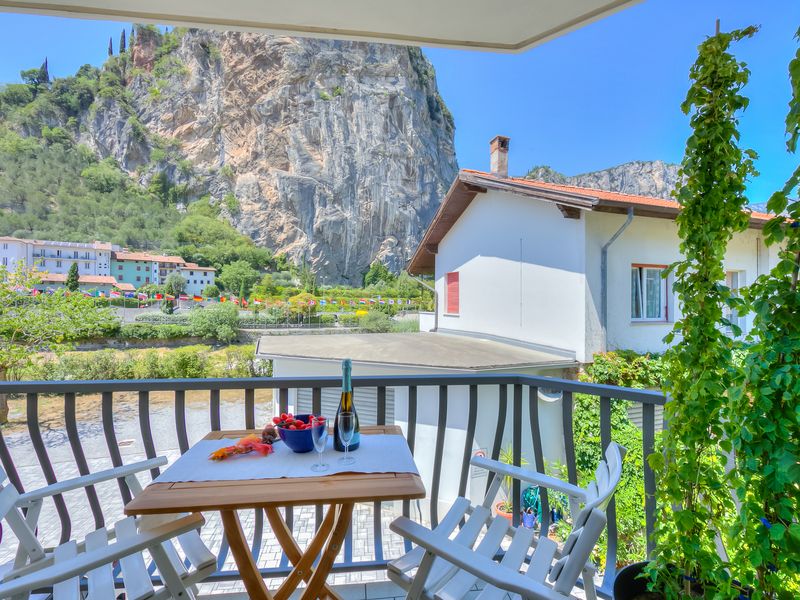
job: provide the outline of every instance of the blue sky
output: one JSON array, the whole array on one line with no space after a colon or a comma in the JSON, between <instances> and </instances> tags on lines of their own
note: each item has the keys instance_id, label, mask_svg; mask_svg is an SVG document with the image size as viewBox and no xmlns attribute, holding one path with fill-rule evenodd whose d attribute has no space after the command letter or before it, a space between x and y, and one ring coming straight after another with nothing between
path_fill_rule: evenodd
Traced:
<instances>
[{"instance_id":1,"label":"blue sky","mask_svg":"<svg viewBox=\"0 0 800 600\"><path fill-rule=\"evenodd\" d=\"M696 55L697 45L713 31L715 18L720 18L724 30L757 23L762 28L756 38L742 42L735 49L737 56L749 64L753 74L746 92L752 103L741 119L742 143L760 153L757 166L762 175L749 185L751 202L764 201L788 176L798 160L785 152L783 131L789 93L786 65L798 46L792 36L800 25L800 3L795 0L702 0L646 0L640 4L520 55L510 55L435 49L424 50L437 69L440 90L456 121L456 147L460 167L488 169L488 142L496 133L511 136L510 172L523 175L532 165L547 164L567 174L576 174L638 159L680 162L688 132L688 119L679 109L688 85L688 71ZM123 23L65 19L0 13L0 82L18 81L19 70L39 65L47 55L52 76L70 75L83 63L100 64L105 58L109 35L116 46Z\"/></svg>"}]
</instances>

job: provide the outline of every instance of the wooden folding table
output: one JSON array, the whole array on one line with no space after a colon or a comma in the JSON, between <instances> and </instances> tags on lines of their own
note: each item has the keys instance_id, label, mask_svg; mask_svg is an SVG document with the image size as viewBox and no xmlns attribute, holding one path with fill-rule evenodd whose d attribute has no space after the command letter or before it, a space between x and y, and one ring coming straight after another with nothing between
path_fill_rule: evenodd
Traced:
<instances>
[{"instance_id":1,"label":"wooden folding table","mask_svg":"<svg viewBox=\"0 0 800 600\"><path fill-rule=\"evenodd\" d=\"M286 600L303 580L307 583L301 600L339 596L325 583L351 522L354 503L419 499L425 497L425 488L419 475L410 473L343 473L317 477L201 482L153 483L124 507L126 515L142 515L213 511L219 511L230 548L249 597L255 600ZM264 509L274 534L294 568L273 596L267 588L243 532L237 509ZM303 552L279 511L279 507L328 503L329 509L314 537ZM402 434L398 426L371 426L361 428L362 435L379 434ZM256 431L241 430L212 432L204 439L240 438Z\"/></svg>"}]
</instances>

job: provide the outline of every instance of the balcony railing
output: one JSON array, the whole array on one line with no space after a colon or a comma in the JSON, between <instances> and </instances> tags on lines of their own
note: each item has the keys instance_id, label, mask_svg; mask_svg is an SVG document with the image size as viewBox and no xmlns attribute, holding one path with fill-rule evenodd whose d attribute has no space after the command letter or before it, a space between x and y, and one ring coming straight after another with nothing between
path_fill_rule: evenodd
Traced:
<instances>
[{"instance_id":1,"label":"balcony railing","mask_svg":"<svg viewBox=\"0 0 800 600\"><path fill-rule=\"evenodd\" d=\"M560 424L567 479L578 484L573 421L573 394L588 394L599 403L600 444L604 449L613 438L612 401L626 401L641 409L644 457L653 451L656 428L656 407L665 403L664 395L655 392L536 376L510 375L432 375L353 378L356 405L363 412L362 423L386 424L388 413L402 426L428 490L426 515L416 511L414 516L435 526L442 508L456 494L465 495L475 487L469 461L478 444L484 443L488 455L496 460L505 444L510 444L515 464L520 464L524 448L533 455L532 466L543 471L546 457L542 442L543 421L539 391L546 391L552 397L560 396ZM138 420L138 432L147 458L163 454L164 438L153 434L151 394L170 393L175 424L165 424L163 415L156 416L158 432L173 428L178 450L183 454L190 446L189 439L198 439L207 432L194 413L188 422L187 392L196 397L197 391L208 392L208 426L212 430L229 429L230 411L222 412L221 394L225 391L225 406L229 408L231 393L241 414L237 427L254 428L264 425L256 420L257 408L263 421L269 407L263 404L271 394L272 411L288 412L290 396L311 398L311 409L316 415L323 412L323 391L339 387L340 379L332 377L282 378L11 382L0 383L0 393L12 394L10 403L25 403L27 436L23 444L8 444L8 433L0 428L0 459L11 481L21 490L37 466L46 484L91 471L84 447L86 436L79 428L80 396L88 394L100 396L100 413L89 426L104 437L103 460L117 466L123 464L117 432L120 418L119 393L136 393L135 417L126 411L125 418ZM352 527L346 539L342 561L335 563L333 573L383 569L386 564L381 504L375 503L372 513L372 557L354 559ZM616 572L618 531L614 502L608 508L607 566L600 592L609 595ZM650 552L655 515L655 478L645 459L642 475L645 493L645 528ZM45 401L50 412L57 411L65 430L57 434L67 439L57 451L50 437L46 444L39 412ZM69 539L78 508L58 495L54 500L62 541ZM114 516L91 487L84 492L95 523L101 524ZM237 580L238 572L225 567L229 549L223 537L219 548L219 568L210 581ZM255 510L252 545L253 555L261 566L263 512ZM287 576L290 566L284 555L279 563L262 566L264 577ZM547 490L541 490L543 532L550 522ZM515 483L513 493L515 521L519 518L520 483ZM119 492L123 503L130 499L130 491L120 481ZM287 508L284 515L291 529L297 509ZM315 508L315 526L319 526L323 512L321 505ZM410 502L403 502L402 514L411 515ZM387 396L394 402L387 414ZM96 447L90 459L97 464ZM56 451L59 455L55 462L50 455ZM32 449L36 462L28 455Z\"/></svg>"}]
</instances>

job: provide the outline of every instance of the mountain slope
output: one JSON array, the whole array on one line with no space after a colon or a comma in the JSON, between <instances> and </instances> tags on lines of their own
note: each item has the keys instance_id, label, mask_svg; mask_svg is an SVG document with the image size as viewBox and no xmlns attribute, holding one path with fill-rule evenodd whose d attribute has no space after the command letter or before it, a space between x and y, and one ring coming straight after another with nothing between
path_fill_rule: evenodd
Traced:
<instances>
[{"instance_id":1,"label":"mountain slope","mask_svg":"<svg viewBox=\"0 0 800 600\"><path fill-rule=\"evenodd\" d=\"M225 219L257 243L297 262L307 262L323 281L356 283L376 256L398 271L410 256L457 171L453 142L453 122L437 91L433 69L418 49L359 43L272 37L247 33L174 30L165 34L149 26L137 26L129 51L111 57L84 95L77 80L92 79L91 67L69 84L70 103L32 99L7 116L8 125L26 135L42 137L45 127L61 129L102 158L111 158L148 192L181 210L188 204L206 196Z\"/></svg>"},{"instance_id":2,"label":"mountain slope","mask_svg":"<svg viewBox=\"0 0 800 600\"><path fill-rule=\"evenodd\" d=\"M577 186L631 194L671 199L671 193L677 184L679 165L657 161L634 161L606 169L573 176L566 176L554 170L548 166L538 166L531 169L525 177L531 179Z\"/></svg>"}]
</instances>

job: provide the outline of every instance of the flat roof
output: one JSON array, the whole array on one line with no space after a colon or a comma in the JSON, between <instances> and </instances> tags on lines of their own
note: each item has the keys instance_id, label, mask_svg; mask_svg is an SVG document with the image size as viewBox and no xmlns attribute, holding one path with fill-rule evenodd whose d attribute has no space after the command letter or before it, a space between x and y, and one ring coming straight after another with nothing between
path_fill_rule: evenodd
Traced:
<instances>
[{"instance_id":1,"label":"flat roof","mask_svg":"<svg viewBox=\"0 0 800 600\"><path fill-rule=\"evenodd\" d=\"M551 352L533 349L508 343L469 336L440 333L419 332L415 333L293 335L263 336L258 343L256 353L261 358L286 358L339 361L350 357L354 362L400 366L469 371L478 371L528 367L565 366L575 365L576 361L555 350Z\"/></svg>"},{"instance_id":2,"label":"flat roof","mask_svg":"<svg viewBox=\"0 0 800 600\"><path fill-rule=\"evenodd\" d=\"M550 40L637 3L640 0L573 0L557 2L550 0L504 0L500 3L484 0L405 0L401 2L350 0L303 0L299 2L285 2L273 0L231 0L224 2L209 0L172 0L168 2L157 0L0 0L0 11L171 25L206 28L219 28L287 35L510 52L518 52Z\"/></svg>"}]
</instances>

